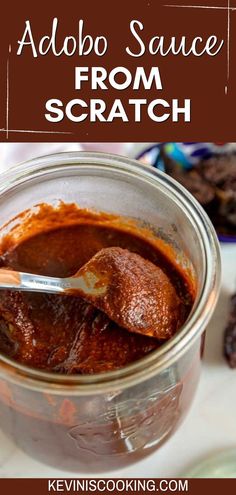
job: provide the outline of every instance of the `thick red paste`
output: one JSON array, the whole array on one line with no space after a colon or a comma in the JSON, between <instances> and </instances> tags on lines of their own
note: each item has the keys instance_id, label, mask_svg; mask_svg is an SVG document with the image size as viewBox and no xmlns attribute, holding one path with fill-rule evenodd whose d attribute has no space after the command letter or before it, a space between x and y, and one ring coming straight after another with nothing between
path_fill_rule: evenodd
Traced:
<instances>
[{"instance_id":1,"label":"thick red paste","mask_svg":"<svg viewBox=\"0 0 236 495\"><path fill-rule=\"evenodd\" d=\"M100 310L77 296L71 295L65 296L7 291L0 291L0 351L8 355L17 361L35 368L69 374L89 374L117 369L144 356L160 346L163 341L139 334L131 333L112 321ZM191 309L194 298L194 285L191 277L182 271L175 261L172 250L163 242L155 240L153 234L146 229L138 229L134 222L111 215L81 210L75 205L61 205L56 208L46 205L41 205L34 214L24 213L10 233L3 238L0 248L0 265L16 270L61 277L72 276L102 248L112 246L124 248L140 255L162 269L169 279L180 299L179 312L176 318L176 330L186 319Z\"/></svg>"}]
</instances>

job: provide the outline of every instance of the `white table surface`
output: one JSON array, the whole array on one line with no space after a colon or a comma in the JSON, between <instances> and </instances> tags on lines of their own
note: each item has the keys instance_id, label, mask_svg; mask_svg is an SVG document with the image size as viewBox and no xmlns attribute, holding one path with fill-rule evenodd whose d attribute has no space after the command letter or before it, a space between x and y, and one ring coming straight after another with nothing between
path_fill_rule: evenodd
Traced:
<instances>
[{"instance_id":1,"label":"white table surface","mask_svg":"<svg viewBox=\"0 0 236 495\"><path fill-rule=\"evenodd\" d=\"M108 473L102 473L100 477L163 477L176 477L184 473L195 465L198 461L218 452L229 448L236 447L236 370L229 369L222 355L222 346L223 332L228 312L228 304L230 295L236 288L236 245L222 245L222 258L223 270L221 295L214 315L207 331L206 348L200 384L194 402L188 415L183 424L173 436L161 449L144 460L128 468ZM37 462L23 453L0 432L0 478L29 477L63 478L68 477L83 477L83 473L72 473L60 471ZM92 472L89 477L94 477Z\"/></svg>"}]
</instances>

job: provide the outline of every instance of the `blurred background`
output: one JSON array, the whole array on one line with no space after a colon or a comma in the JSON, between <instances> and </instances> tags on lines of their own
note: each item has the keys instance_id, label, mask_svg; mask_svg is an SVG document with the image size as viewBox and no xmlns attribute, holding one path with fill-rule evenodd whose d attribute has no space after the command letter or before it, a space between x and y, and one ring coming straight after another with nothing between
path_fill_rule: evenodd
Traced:
<instances>
[{"instance_id":1,"label":"blurred background","mask_svg":"<svg viewBox=\"0 0 236 495\"><path fill-rule=\"evenodd\" d=\"M222 242L235 242L236 230L236 143L198 143L193 143L0 143L0 172L5 170L23 161L29 160L37 156L65 151L104 151L139 159L143 164L157 168L172 176L192 193L207 212L213 223Z\"/></svg>"}]
</instances>

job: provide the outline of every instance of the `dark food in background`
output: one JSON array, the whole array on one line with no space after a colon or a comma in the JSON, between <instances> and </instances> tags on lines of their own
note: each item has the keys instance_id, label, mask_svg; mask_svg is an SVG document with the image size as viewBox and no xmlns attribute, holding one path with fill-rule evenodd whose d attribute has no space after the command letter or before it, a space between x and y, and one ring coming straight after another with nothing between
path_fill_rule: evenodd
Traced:
<instances>
[{"instance_id":1,"label":"dark food in background","mask_svg":"<svg viewBox=\"0 0 236 495\"><path fill-rule=\"evenodd\" d=\"M231 368L236 368L236 294L234 294L231 299L231 307L230 314L227 326L225 330L224 343L224 354Z\"/></svg>"},{"instance_id":2,"label":"dark food in background","mask_svg":"<svg viewBox=\"0 0 236 495\"><path fill-rule=\"evenodd\" d=\"M218 233L229 235L236 235L236 155L232 154L217 156L201 162L192 169L188 170L184 169L179 165L175 161L163 154L166 170L167 173L179 182L191 192L204 208L211 219Z\"/></svg>"}]
</instances>

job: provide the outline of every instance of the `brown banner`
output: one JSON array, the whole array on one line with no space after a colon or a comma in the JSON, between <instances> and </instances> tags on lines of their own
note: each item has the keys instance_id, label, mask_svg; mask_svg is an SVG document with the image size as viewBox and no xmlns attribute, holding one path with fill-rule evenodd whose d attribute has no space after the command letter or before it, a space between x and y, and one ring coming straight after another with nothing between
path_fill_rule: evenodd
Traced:
<instances>
[{"instance_id":1,"label":"brown banner","mask_svg":"<svg viewBox=\"0 0 236 495\"><path fill-rule=\"evenodd\" d=\"M59 493L102 493L106 495L113 493L115 495L122 493L141 493L145 494L155 492L164 493L167 495L174 493L186 493L189 495L208 495L212 493L219 495L226 493L230 495L235 493L236 483L236 479L168 479L164 480L156 479L95 479L84 479L79 479L8 479L0 479L0 486L1 493L12 495L19 493L26 495L45 495Z\"/></svg>"},{"instance_id":2,"label":"brown banner","mask_svg":"<svg viewBox=\"0 0 236 495\"><path fill-rule=\"evenodd\" d=\"M0 59L1 69L0 92L0 141L211 141L235 141L236 74L234 63L236 52L236 0L173 0L113 1L107 0L79 2L74 0L60 4L57 0L34 2L24 0L16 3L6 2L1 6L0 29ZM156 75L152 82L152 87L148 90L148 80L152 66ZM94 74L100 77L100 84L92 73L92 67L97 69ZM75 76L75 67L84 69ZM137 67L141 67L142 77L137 71ZM129 100L140 100L135 103Z\"/></svg>"}]
</instances>

